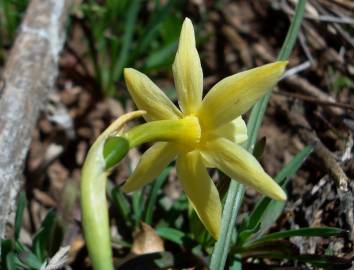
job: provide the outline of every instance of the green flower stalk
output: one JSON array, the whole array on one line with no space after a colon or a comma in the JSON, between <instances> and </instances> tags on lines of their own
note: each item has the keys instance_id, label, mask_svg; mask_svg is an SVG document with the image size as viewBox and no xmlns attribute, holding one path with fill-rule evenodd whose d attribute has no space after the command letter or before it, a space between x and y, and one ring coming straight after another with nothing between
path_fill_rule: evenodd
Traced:
<instances>
[{"instance_id":1,"label":"green flower stalk","mask_svg":"<svg viewBox=\"0 0 354 270\"><path fill-rule=\"evenodd\" d=\"M286 200L286 194L281 188L263 169L257 160L239 144L247 140L247 129L241 115L247 111L274 86L284 73L287 61L279 61L233 75L224 79L211 88L203 100L202 98L203 80L202 68L195 44L193 24L186 18L182 27L178 50L173 67L174 78L180 109L146 76L138 71L130 68L123 70L129 92L138 108L147 114L139 114L148 122L116 135L117 128L108 128L98 139L92 147L84 164L81 189L82 206L85 235L89 253L95 269L112 269L112 263L105 189L107 176L110 169L122 159L129 149L148 142L156 142L143 155L136 168L123 186L123 191L130 192L138 189L154 180L169 163L176 158L177 174L189 201L207 230L215 239L219 238L222 207L217 189L208 173L208 168L218 168L230 177L239 181L276 200ZM132 117L125 117L123 123Z\"/></svg>"},{"instance_id":2,"label":"green flower stalk","mask_svg":"<svg viewBox=\"0 0 354 270\"><path fill-rule=\"evenodd\" d=\"M106 198L106 189L107 177L109 173L107 169L107 164L112 158L108 154L106 160L104 157L104 148L106 142L109 137L119 134L123 129L125 123L132 119L142 115L146 112L138 111L124 115L111 124L96 140L89 150L82 169L81 182L81 213L85 239L88 250L94 269L110 270L114 270L112 259L111 245L109 225L108 208ZM118 156L124 157L128 149L120 147L124 150Z\"/></svg>"}]
</instances>

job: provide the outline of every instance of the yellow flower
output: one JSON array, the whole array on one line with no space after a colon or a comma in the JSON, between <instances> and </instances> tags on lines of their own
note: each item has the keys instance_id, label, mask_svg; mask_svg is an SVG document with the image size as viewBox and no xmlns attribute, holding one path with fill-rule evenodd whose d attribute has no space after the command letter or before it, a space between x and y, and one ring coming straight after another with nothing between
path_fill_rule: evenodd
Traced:
<instances>
[{"instance_id":1,"label":"yellow flower","mask_svg":"<svg viewBox=\"0 0 354 270\"><path fill-rule=\"evenodd\" d=\"M131 192L152 181L172 161L176 159L178 177L189 200L205 227L215 239L219 237L222 207L217 189L208 173L207 168L218 168L232 178L276 200L286 200L286 194L278 185L262 168L258 161L248 152L238 144L247 140L247 131L245 123L241 117L252 105L275 85L283 73L287 62L283 61L269 64L230 76L217 83L202 100L203 80L202 68L195 43L194 30L191 21L187 18L183 23L177 52L173 66L173 72L180 110L175 106L168 98L148 77L136 70L129 68L123 70L128 89L135 103L139 109L148 112L143 116L148 123L132 129L124 135L130 143L131 148L138 144L154 140L158 141L144 153L138 165L123 187L124 192Z\"/></svg>"}]
</instances>

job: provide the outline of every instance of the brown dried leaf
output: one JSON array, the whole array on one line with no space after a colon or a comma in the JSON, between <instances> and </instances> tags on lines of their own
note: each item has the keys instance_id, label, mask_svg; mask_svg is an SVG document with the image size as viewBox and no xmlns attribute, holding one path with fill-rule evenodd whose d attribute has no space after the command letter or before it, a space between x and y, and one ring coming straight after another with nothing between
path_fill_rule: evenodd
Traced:
<instances>
[{"instance_id":1,"label":"brown dried leaf","mask_svg":"<svg viewBox=\"0 0 354 270\"><path fill-rule=\"evenodd\" d=\"M51 196L44 192L38 189L34 189L33 192L33 194L36 200L37 200L42 204L47 207L55 207L57 203L56 202Z\"/></svg>"},{"instance_id":2,"label":"brown dried leaf","mask_svg":"<svg viewBox=\"0 0 354 270\"><path fill-rule=\"evenodd\" d=\"M141 224L141 228L136 234L134 238L132 250L132 253L139 255L140 254L144 254L156 252L160 252L164 251L164 247L163 240L158 236L153 228L147 224L142 222Z\"/></svg>"}]
</instances>

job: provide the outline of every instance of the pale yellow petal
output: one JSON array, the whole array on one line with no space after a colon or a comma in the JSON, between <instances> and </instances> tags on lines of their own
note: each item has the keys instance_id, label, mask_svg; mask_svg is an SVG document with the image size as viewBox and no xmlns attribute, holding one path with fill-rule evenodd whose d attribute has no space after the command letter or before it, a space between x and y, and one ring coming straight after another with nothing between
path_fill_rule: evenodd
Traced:
<instances>
[{"instance_id":1,"label":"pale yellow petal","mask_svg":"<svg viewBox=\"0 0 354 270\"><path fill-rule=\"evenodd\" d=\"M242 143L246 141L248 137L247 132L247 128L246 124L242 118L241 116L234 120L222 126L215 129L215 131L211 131L208 135L208 140L212 140L216 139L220 137L226 138L231 141L237 144L238 144ZM215 165L208 155L203 155L203 161L204 165L208 168L215 168Z\"/></svg>"},{"instance_id":2,"label":"pale yellow petal","mask_svg":"<svg viewBox=\"0 0 354 270\"><path fill-rule=\"evenodd\" d=\"M138 189L154 180L161 172L175 157L177 152L174 144L170 143L162 142L158 142L148 149L142 156L137 166L122 188L124 192L130 192Z\"/></svg>"},{"instance_id":3,"label":"pale yellow petal","mask_svg":"<svg viewBox=\"0 0 354 270\"><path fill-rule=\"evenodd\" d=\"M128 90L137 107L141 110L148 112L143 117L148 121L162 120L171 119L176 119L181 118L181 113L179 110L157 85L155 85L147 76L140 72L134 69L130 68L126 68L124 71L124 75Z\"/></svg>"},{"instance_id":4,"label":"pale yellow petal","mask_svg":"<svg viewBox=\"0 0 354 270\"><path fill-rule=\"evenodd\" d=\"M203 77L202 69L199 56L196 47L193 25L190 19L186 18L183 24L180 36L179 44L175 59L173 66L173 73L179 104L184 114L188 114L195 113L199 109L202 99Z\"/></svg>"},{"instance_id":5,"label":"pale yellow petal","mask_svg":"<svg viewBox=\"0 0 354 270\"><path fill-rule=\"evenodd\" d=\"M213 238L218 239L220 233L221 213L222 209L218 191L204 166L199 151L193 151L186 154L180 155L177 160L177 173L186 194L200 219Z\"/></svg>"},{"instance_id":6,"label":"pale yellow petal","mask_svg":"<svg viewBox=\"0 0 354 270\"><path fill-rule=\"evenodd\" d=\"M224 137L228 139L237 144L238 144L242 143L246 141L248 137L247 134L247 128L246 124L240 115L239 117L232 121L224 125L219 127L215 130L215 134L220 137Z\"/></svg>"},{"instance_id":7,"label":"pale yellow petal","mask_svg":"<svg viewBox=\"0 0 354 270\"><path fill-rule=\"evenodd\" d=\"M257 100L266 94L278 81L282 75L287 64L287 61L279 61L236 74L228 77L220 81L211 89L203 100L199 114L203 124L208 127L213 128L226 124L249 110L251 106L255 104Z\"/></svg>"},{"instance_id":8,"label":"pale yellow petal","mask_svg":"<svg viewBox=\"0 0 354 270\"><path fill-rule=\"evenodd\" d=\"M232 178L244 184L252 187L259 192L260 192L271 198L278 200L286 200L286 195L282 188L265 172L257 160L248 152L240 146L224 138L220 138L218 139L214 140L207 143L201 152L204 158L216 165L214 166L219 169Z\"/></svg>"}]
</instances>

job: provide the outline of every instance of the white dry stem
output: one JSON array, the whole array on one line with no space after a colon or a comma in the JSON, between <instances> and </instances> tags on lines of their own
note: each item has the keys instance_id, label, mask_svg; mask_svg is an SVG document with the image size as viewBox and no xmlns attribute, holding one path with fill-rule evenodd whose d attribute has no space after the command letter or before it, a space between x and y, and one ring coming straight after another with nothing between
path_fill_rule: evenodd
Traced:
<instances>
[{"instance_id":1,"label":"white dry stem","mask_svg":"<svg viewBox=\"0 0 354 270\"><path fill-rule=\"evenodd\" d=\"M64 41L67 17L73 0L32 0L29 4L27 10L13 46L8 56L1 80L2 84L0 91L0 206L0 238L5 237L5 226L8 221L12 225L14 221L14 211L16 207L16 198L22 184L22 174L25 161L31 140L31 135L36 124L39 113L47 99L49 91L53 89L58 71L57 66L60 52Z\"/></svg>"},{"instance_id":2,"label":"white dry stem","mask_svg":"<svg viewBox=\"0 0 354 270\"><path fill-rule=\"evenodd\" d=\"M306 62L300 64L294 67L287 70L281 78L281 80L285 79L286 78L297 74L311 67L311 63L310 61L306 61Z\"/></svg>"},{"instance_id":3,"label":"white dry stem","mask_svg":"<svg viewBox=\"0 0 354 270\"><path fill-rule=\"evenodd\" d=\"M50 262L46 262L41 266L40 270L53 270L61 268L65 266L65 265L68 261L70 246L64 246L66 247L61 247L57 253L48 261Z\"/></svg>"}]
</instances>

